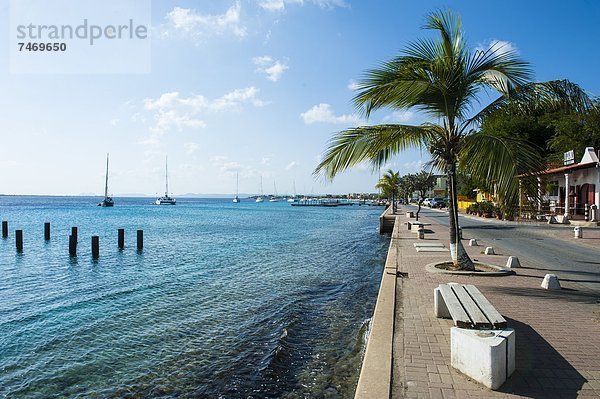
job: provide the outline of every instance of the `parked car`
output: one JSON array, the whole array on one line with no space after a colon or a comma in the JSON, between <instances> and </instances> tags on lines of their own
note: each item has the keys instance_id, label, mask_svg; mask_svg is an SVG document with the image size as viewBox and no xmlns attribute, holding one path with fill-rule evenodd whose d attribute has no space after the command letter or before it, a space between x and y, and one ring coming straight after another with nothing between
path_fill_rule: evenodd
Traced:
<instances>
[{"instance_id":1,"label":"parked car","mask_svg":"<svg viewBox=\"0 0 600 399\"><path fill-rule=\"evenodd\" d=\"M447 203L445 199L437 198L435 198L430 201L429 202L429 206L432 208L441 208L439 209L445 208L447 207Z\"/></svg>"},{"instance_id":2,"label":"parked car","mask_svg":"<svg viewBox=\"0 0 600 399\"><path fill-rule=\"evenodd\" d=\"M434 199L430 198L425 198L422 203L423 206L427 206L429 207L432 205L430 205L432 200Z\"/></svg>"}]
</instances>

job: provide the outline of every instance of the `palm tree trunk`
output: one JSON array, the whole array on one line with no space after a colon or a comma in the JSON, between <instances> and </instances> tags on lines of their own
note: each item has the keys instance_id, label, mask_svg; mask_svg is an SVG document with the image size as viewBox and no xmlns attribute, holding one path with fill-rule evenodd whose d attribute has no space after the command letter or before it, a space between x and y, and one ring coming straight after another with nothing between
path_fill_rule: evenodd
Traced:
<instances>
[{"instance_id":1,"label":"palm tree trunk","mask_svg":"<svg viewBox=\"0 0 600 399\"><path fill-rule=\"evenodd\" d=\"M449 198L448 205L449 209L450 249L453 264L455 269L460 270L475 270L474 264L464 248L460 239L459 223L458 218L458 210L456 184L456 163L452 163L447 166L447 173L449 188Z\"/></svg>"}]
</instances>

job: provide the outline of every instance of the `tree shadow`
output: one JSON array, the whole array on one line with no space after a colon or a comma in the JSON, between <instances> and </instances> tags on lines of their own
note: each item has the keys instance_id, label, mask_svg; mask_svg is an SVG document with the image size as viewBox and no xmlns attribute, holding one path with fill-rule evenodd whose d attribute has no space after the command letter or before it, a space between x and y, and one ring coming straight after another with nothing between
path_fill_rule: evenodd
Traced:
<instances>
[{"instance_id":1,"label":"tree shadow","mask_svg":"<svg viewBox=\"0 0 600 399\"><path fill-rule=\"evenodd\" d=\"M486 287L487 291L495 292L508 298L511 296L516 296L537 298L578 303L596 304L600 299L600 295L595 292L563 288L559 290L548 290L540 288L502 287L497 286L493 287ZM518 277L533 277L541 280L540 276L532 276L519 274Z\"/></svg>"},{"instance_id":2,"label":"tree shadow","mask_svg":"<svg viewBox=\"0 0 600 399\"><path fill-rule=\"evenodd\" d=\"M489 230L512 230L516 229L516 226L498 225L469 225L465 226L461 225L461 228L464 230L476 229Z\"/></svg>"},{"instance_id":3,"label":"tree shadow","mask_svg":"<svg viewBox=\"0 0 600 399\"><path fill-rule=\"evenodd\" d=\"M582 387L587 381L572 365L529 325L513 319L507 318L508 326L515 329L516 335L516 370L508 380L500 387L499 391L534 398L576 398Z\"/></svg>"}]
</instances>

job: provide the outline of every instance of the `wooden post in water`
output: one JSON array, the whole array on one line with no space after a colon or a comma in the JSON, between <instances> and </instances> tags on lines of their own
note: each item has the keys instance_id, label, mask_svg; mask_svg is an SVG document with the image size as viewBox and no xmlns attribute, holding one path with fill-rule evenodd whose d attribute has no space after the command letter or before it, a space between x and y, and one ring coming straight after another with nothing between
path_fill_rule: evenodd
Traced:
<instances>
[{"instance_id":1,"label":"wooden post in water","mask_svg":"<svg viewBox=\"0 0 600 399\"><path fill-rule=\"evenodd\" d=\"M76 244L78 241L78 228L76 227L72 227L72 231L71 234L74 238Z\"/></svg>"},{"instance_id":2,"label":"wooden post in water","mask_svg":"<svg viewBox=\"0 0 600 399\"><path fill-rule=\"evenodd\" d=\"M73 257L76 256L76 252L77 242L76 238L72 235L70 235L69 238L69 255Z\"/></svg>"},{"instance_id":3,"label":"wooden post in water","mask_svg":"<svg viewBox=\"0 0 600 399\"><path fill-rule=\"evenodd\" d=\"M8 221L2 221L2 238L7 238L8 236Z\"/></svg>"},{"instance_id":4,"label":"wooden post in water","mask_svg":"<svg viewBox=\"0 0 600 399\"><path fill-rule=\"evenodd\" d=\"M22 252L23 250L23 230L17 230L15 231L16 243L16 248L18 252Z\"/></svg>"},{"instance_id":5,"label":"wooden post in water","mask_svg":"<svg viewBox=\"0 0 600 399\"><path fill-rule=\"evenodd\" d=\"M44 227L44 237L46 241L50 240L50 224L49 222L45 222Z\"/></svg>"},{"instance_id":6,"label":"wooden post in water","mask_svg":"<svg viewBox=\"0 0 600 399\"><path fill-rule=\"evenodd\" d=\"M143 248L143 230L137 230L137 247L138 251L141 251Z\"/></svg>"},{"instance_id":7,"label":"wooden post in water","mask_svg":"<svg viewBox=\"0 0 600 399\"><path fill-rule=\"evenodd\" d=\"M99 258L99 236L92 236L92 242L91 240L92 248L92 258L97 259Z\"/></svg>"},{"instance_id":8,"label":"wooden post in water","mask_svg":"<svg viewBox=\"0 0 600 399\"><path fill-rule=\"evenodd\" d=\"M118 229L118 248L120 249L124 249L125 243L125 230L123 229Z\"/></svg>"}]
</instances>

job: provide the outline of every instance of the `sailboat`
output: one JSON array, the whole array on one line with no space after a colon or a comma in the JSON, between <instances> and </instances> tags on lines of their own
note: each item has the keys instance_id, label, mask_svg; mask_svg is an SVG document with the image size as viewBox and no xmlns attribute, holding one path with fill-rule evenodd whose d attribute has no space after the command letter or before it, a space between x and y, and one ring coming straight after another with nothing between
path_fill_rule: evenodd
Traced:
<instances>
[{"instance_id":1,"label":"sailboat","mask_svg":"<svg viewBox=\"0 0 600 399\"><path fill-rule=\"evenodd\" d=\"M295 179L293 182L293 197L288 199L287 201L291 203L291 202L295 202L296 200L296 194Z\"/></svg>"},{"instance_id":2,"label":"sailboat","mask_svg":"<svg viewBox=\"0 0 600 399\"><path fill-rule=\"evenodd\" d=\"M237 203L241 202L240 201L239 196L239 173L236 173L236 194L232 202Z\"/></svg>"},{"instance_id":3,"label":"sailboat","mask_svg":"<svg viewBox=\"0 0 600 399\"><path fill-rule=\"evenodd\" d=\"M168 193L168 168L167 155L165 158L165 180L166 184L165 189L165 196L161 197L158 198L155 202L155 204L160 205L176 205L176 199L169 196Z\"/></svg>"},{"instance_id":4,"label":"sailboat","mask_svg":"<svg viewBox=\"0 0 600 399\"><path fill-rule=\"evenodd\" d=\"M277 196L277 191L275 181L274 182L274 195L269 198L269 202L276 202L278 201Z\"/></svg>"},{"instance_id":5,"label":"sailboat","mask_svg":"<svg viewBox=\"0 0 600 399\"><path fill-rule=\"evenodd\" d=\"M260 182L260 195L257 197L255 202L260 203L260 202L264 202L263 193L262 177L261 175Z\"/></svg>"},{"instance_id":6,"label":"sailboat","mask_svg":"<svg viewBox=\"0 0 600 399\"><path fill-rule=\"evenodd\" d=\"M105 207L112 207L114 206L114 202L112 197L108 195L108 174L109 158L109 154L107 153L106 169L105 186L105 194L104 198L98 205L98 206Z\"/></svg>"}]
</instances>

